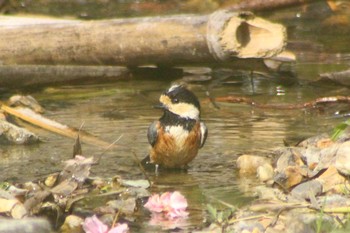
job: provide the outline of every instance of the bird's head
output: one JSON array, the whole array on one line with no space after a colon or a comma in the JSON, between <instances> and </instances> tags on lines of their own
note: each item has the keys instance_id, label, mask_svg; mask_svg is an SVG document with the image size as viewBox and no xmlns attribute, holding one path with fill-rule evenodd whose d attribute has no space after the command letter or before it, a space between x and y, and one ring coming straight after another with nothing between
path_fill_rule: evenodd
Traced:
<instances>
[{"instance_id":1,"label":"bird's head","mask_svg":"<svg viewBox=\"0 0 350 233\"><path fill-rule=\"evenodd\" d=\"M195 119L199 119L200 113L200 104L196 96L190 91L181 85L173 85L165 92L161 95L159 100L162 108L175 114L182 118Z\"/></svg>"}]
</instances>

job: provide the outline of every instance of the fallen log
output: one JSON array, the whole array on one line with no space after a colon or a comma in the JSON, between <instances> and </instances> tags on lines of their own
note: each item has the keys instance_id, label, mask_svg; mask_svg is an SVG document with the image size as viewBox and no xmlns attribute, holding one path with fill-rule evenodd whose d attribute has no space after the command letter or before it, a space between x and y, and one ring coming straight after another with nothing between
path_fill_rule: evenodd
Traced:
<instances>
[{"instance_id":1,"label":"fallen log","mask_svg":"<svg viewBox=\"0 0 350 233\"><path fill-rule=\"evenodd\" d=\"M184 15L89 21L51 19L43 18L25 18L4 16L0 17L0 61L3 65L18 64L107 65L114 65L135 66L151 64L167 66L178 65L208 64L220 62L232 63L235 58L270 58L280 53L284 48L286 41L286 29L281 25L269 22L250 13L238 13L224 10L215 12L209 15L200 16L196 15Z\"/></svg>"},{"instance_id":2,"label":"fallen log","mask_svg":"<svg viewBox=\"0 0 350 233\"><path fill-rule=\"evenodd\" d=\"M114 66L92 66L70 65L0 65L0 86L9 88L23 86L34 86L48 84L56 84L72 82L83 80L85 81L92 80L96 81L97 80L103 81L120 79L129 77L130 72L126 67Z\"/></svg>"}]
</instances>

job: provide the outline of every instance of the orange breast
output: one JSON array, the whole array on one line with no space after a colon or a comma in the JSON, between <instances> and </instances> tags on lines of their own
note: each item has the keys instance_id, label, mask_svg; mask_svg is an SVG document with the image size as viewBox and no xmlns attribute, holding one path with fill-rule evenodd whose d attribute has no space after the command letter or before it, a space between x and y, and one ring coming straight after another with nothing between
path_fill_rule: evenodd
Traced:
<instances>
[{"instance_id":1,"label":"orange breast","mask_svg":"<svg viewBox=\"0 0 350 233\"><path fill-rule=\"evenodd\" d=\"M200 125L198 121L193 128L188 134L186 138L181 138L181 140L177 137L169 133L165 132L163 128L159 125L158 136L157 140L150 153L151 162L158 164L165 167L172 168L178 168L182 167L192 161L197 155L200 141Z\"/></svg>"}]
</instances>

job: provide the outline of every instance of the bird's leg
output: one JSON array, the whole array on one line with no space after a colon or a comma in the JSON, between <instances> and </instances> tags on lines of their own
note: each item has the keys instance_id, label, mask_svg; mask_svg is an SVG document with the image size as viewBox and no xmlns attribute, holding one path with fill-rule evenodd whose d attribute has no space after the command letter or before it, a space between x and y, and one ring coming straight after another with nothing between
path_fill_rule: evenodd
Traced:
<instances>
[{"instance_id":1,"label":"bird's leg","mask_svg":"<svg viewBox=\"0 0 350 233\"><path fill-rule=\"evenodd\" d=\"M158 171L159 165L157 164L155 164L155 173L157 177L158 175Z\"/></svg>"}]
</instances>

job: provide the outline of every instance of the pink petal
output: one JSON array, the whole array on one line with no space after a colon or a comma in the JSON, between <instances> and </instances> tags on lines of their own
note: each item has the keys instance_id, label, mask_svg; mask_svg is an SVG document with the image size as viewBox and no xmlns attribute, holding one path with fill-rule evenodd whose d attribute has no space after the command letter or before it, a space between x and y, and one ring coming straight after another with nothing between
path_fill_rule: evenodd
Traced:
<instances>
[{"instance_id":1,"label":"pink petal","mask_svg":"<svg viewBox=\"0 0 350 233\"><path fill-rule=\"evenodd\" d=\"M166 192L164 193L160 196L157 194L152 195L148 200L148 201L144 206L152 212L161 213L159 212L164 212L168 218L187 217L189 213L185 211L188 205L186 198L180 193L181 192L176 191L174 192Z\"/></svg>"},{"instance_id":2,"label":"pink petal","mask_svg":"<svg viewBox=\"0 0 350 233\"><path fill-rule=\"evenodd\" d=\"M165 205L169 205L172 193L168 192L163 193L160 197L160 199L163 204L163 205L167 206Z\"/></svg>"},{"instance_id":3,"label":"pink petal","mask_svg":"<svg viewBox=\"0 0 350 233\"><path fill-rule=\"evenodd\" d=\"M150 197L149 198L147 202L144 206L146 208L152 212L158 212L158 213L163 211L164 207L162 202L158 194L155 194Z\"/></svg>"},{"instance_id":4,"label":"pink petal","mask_svg":"<svg viewBox=\"0 0 350 233\"><path fill-rule=\"evenodd\" d=\"M167 211L167 216L169 219L180 218L185 218L190 214L187 211L183 210L176 210L174 209L172 210L168 212Z\"/></svg>"},{"instance_id":5,"label":"pink petal","mask_svg":"<svg viewBox=\"0 0 350 233\"><path fill-rule=\"evenodd\" d=\"M115 227L109 230L108 233L127 233L129 230L128 225L124 223L125 224L120 224L118 223Z\"/></svg>"},{"instance_id":6,"label":"pink petal","mask_svg":"<svg viewBox=\"0 0 350 233\"><path fill-rule=\"evenodd\" d=\"M83 228L86 233L106 233L108 229L108 227L97 218L96 215L94 215L91 217L86 218L83 224L82 225Z\"/></svg>"},{"instance_id":7,"label":"pink petal","mask_svg":"<svg viewBox=\"0 0 350 233\"><path fill-rule=\"evenodd\" d=\"M188 204L186 199L180 192L176 191L171 194L169 204L171 208L171 209L176 210L185 210L187 208Z\"/></svg>"}]
</instances>

